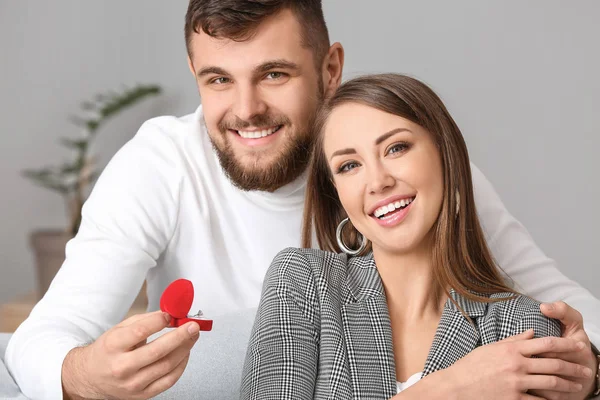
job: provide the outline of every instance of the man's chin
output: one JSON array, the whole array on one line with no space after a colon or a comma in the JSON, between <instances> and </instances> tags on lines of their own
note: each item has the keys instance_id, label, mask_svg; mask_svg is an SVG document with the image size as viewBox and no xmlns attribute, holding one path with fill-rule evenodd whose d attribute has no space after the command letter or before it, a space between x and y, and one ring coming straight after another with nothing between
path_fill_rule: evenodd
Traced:
<instances>
[{"instance_id":1,"label":"man's chin","mask_svg":"<svg viewBox=\"0 0 600 400\"><path fill-rule=\"evenodd\" d=\"M276 139L272 145L264 146L245 146L231 139L220 149L213 141L213 147L216 151L221 165L224 171L234 185L242 190L251 191L255 190L272 192L292 182L304 172L308 163L308 153L306 149L310 148L310 141L295 140L290 143Z\"/></svg>"},{"instance_id":2,"label":"man's chin","mask_svg":"<svg viewBox=\"0 0 600 400\"><path fill-rule=\"evenodd\" d=\"M257 173L273 168L273 166L279 163L282 157L280 152L272 154L276 152L260 151L251 151L247 152L240 152L234 156L239 169L248 174Z\"/></svg>"},{"instance_id":3,"label":"man's chin","mask_svg":"<svg viewBox=\"0 0 600 400\"><path fill-rule=\"evenodd\" d=\"M222 165L231 182L240 189L247 191L260 191L273 192L282 187L292 182L300 176L304 169L303 167L297 169L298 165L290 165L287 158L280 155L279 157L252 157L243 159L227 165Z\"/></svg>"}]
</instances>

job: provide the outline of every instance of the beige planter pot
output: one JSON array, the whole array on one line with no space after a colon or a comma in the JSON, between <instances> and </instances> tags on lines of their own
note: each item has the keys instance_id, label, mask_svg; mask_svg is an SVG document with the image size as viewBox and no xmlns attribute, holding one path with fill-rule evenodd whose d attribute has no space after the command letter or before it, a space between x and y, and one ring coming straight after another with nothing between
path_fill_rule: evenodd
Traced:
<instances>
[{"instance_id":1,"label":"beige planter pot","mask_svg":"<svg viewBox=\"0 0 600 400\"><path fill-rule=\"evenodd\" d=\"M30 243L35 254L37 282L37 298L41 299L46 292L52 281L65 260L65 249L67 242L73 237L63 231L53 230L45 230L43 231L36 231L31 234L30 239Z\"/></svg>"}]
</instances>

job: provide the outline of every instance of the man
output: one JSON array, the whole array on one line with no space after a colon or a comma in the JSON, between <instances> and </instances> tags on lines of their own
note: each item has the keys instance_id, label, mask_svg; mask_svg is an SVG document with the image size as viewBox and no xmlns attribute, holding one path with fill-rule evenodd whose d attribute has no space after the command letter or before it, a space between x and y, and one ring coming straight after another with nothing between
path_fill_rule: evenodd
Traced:
<instances>
[{"instance_id":1,"label":"man","mask_svg":"<svg viewBox=\"0 0 600 400\"><path fill-rule=\"evenodd\" d=\"M150 310L157 310L160 294L173 279L189 278L195 285L194 311L200 309L210 316L258 305L263 276L275 254L285 247L300 245L301 219L311 124L321 103L337 88L341 81L344 55L340 43L330 44L319 0L191 0L186 17L185 33L190 69L196 79L203 104L195 113L181 118L163 117L147 121L133 139L121 149L106 168L84 208L80 233L67 245L67 259L48 292L11 339L6 355L7 365L26 396L37 398L80 398L148 398L171 387L184 371L190 350L198 338L197 326L191 322L146 345L146 338L167 326L168 318L158 311L121 321L146 278ZM484 175L473 169L478 210L496 260L524 292L542 301L565 300L584 314L586 332L576 311L559 302L553 310L543 309L548 316L563 319L566 340L585 341L585 352L553 355L598 370L586 333L600 343L599 300L563 276L535 245L522 226L507 212ZM594 378L579 379L588 393L594 389ZM548 369L547 374L559 374L562 370Z\"/></svg>"}]
</instances>

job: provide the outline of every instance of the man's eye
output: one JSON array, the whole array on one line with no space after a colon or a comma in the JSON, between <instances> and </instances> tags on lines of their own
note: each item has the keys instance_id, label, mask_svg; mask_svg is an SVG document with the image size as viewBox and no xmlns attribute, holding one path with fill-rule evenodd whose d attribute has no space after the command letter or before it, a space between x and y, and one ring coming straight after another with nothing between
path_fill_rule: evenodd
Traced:
<instances>
[{"instance_id":1,"label":"man's eye","mask_svg":"<svg viewBox=\"0 0 600 400\"><path fill-rule=\"evenodd\" d=\"M211 83L216 84L223 84L228 83L230 82L229 78L223 77L219 77L212 80L211 79Z\"/></svg>"},{"instance_id":2,"label":"man's eye","mask_svg":"<svg viewBox=\"0 0 600 400\"><path fill-rule=\"evenodd\" d=\"M280 72L270 72L266 75L266 79L268 79L273 80L282 78L284 74Z\"/></svg>"}]
</instances>

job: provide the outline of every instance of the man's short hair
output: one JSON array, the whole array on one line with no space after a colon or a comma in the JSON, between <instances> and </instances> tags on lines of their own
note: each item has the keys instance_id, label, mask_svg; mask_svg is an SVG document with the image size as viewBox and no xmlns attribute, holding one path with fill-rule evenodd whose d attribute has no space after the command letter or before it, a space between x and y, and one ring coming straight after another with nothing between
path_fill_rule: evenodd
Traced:
<instances>
[{"instance_id":1,"label":"man's short hair","mask_svg":"<svg viewBox=\"0 0 600 400\"><path fill-rule=\"evenodd\" d=\"M200 29L205 33L213 37L230 39L236 41L242 41L250 39L256 30L259 24L267 18L285 9L291 10L301 25L302 31L302 45L312 49L317 68L319 68L329 48L329 38L322 8L321 0L190 0L185 19L185 26L184 30L187 50L190 56L192 52L190 44L193 32L199 33Z\"/></svg>"}]
</instances>

